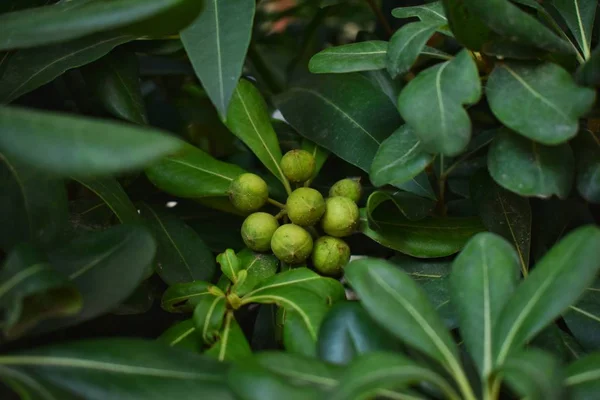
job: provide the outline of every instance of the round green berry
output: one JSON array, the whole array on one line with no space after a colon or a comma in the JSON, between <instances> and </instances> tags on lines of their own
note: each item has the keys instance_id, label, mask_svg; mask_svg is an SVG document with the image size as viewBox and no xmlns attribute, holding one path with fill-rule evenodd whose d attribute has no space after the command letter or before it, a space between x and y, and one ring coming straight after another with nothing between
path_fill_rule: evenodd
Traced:
<instances>
[{"instance_id":1,"label":"round green berry","mask_svg":"<svg viewBox=\"0 0 600 400\"><path fill-rule=\"evenodd\" d=\"M326 199L326 210L321 221L323 230L330 236L339 237L348 236L354 232L358 223L359 217L359 211L355 202L346 197L337 196Z\"/></svg>"},{"instance_id":2,"label":"round green berry","mask_svg":"<svg viewBox=\"0 0 600 400\"><path fill-rule=\"evenodd\" d=\"M347 178L337 182L330 188L329 195L330 197L334 197L338 196L345 197L349 198L355 202L359 201L362 194L362 188L360 183L360 179L352 178Z\"/></svg>"},{"instance_id":3,"label":"round green berry","mask_svg":"<svg viewBox=\"0 0 600 400\"><path fill-rule=\"evenodd\" d=\"M228 192L230 201L239 211L250 212L258 210L266 203L269 196L267 183L259 176L249 173L243 173L231 182Z\"/></svg>"},{"instance_id":4,"label":"round green berry","mask_svg":"<svg viewBox=\"0 0 600 400\"><path fill-rule=\"evenodd\" d=\"M316 165L314 157L308 152L304 150L292 150L283 155L280 165L282 170L287 179L293 182L304 182L311 178L315 170Z\"/></svg>"},{"instance_id":5,"label":"round green berry","mask_svg":"<svg viewBox=\"0 0 600 400\"><path fill-rule=\"evenodd\" d=\"M262 212L258 212L250 215L243 222L241 230L241 235L244 242L248 248L258 252L264 252L269 250L271 246L271 240L274 233L279 227L279 224L276 218L270 214Z\"/></svg>"},{"instance_id":6,"label":"round green berry","mask_svg":"<svg viewBox=\"0 0 600 400\"><path fill-rule=\"evenodd\" d=\"M349 246L341 239L329 236L324 236L315 241L312 255L312 259L314 267L320 274L331 276L337 276L341 275L342 269L348 262L351 255Z\"/></svg>"},{"instance_id":7,"label":"round green berry","mask_svg":"<svg viewBox=\"0 0 600 400\"><path fill-rule=\"evenodd\" d=\"M286 203L287 215L294 224L302 226L310 226L316 224L323 215L325 211L325 201L322 195L317 190L310 188L298 188L289 196Z\"/></svg>"},{"instance_id":8,"label":"round green berry","mask_svg":"<svg viewBox=\"0 0 600 400\"><path fill-rule=\"evenodd\" d=\"M278 228L275 232L271 240L271 248L276 257L282 261L291 264L299 264L306 260L311 254L313 246L313 241L311 235L304 229L298 225L290 224L286 224Z\"/></svg>"}]
</instances>

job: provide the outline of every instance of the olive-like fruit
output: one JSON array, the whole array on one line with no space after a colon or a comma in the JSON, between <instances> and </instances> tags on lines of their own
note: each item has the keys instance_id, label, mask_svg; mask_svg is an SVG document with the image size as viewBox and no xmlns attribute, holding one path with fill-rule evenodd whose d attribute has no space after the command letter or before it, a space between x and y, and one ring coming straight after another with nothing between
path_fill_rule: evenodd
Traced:
<instances>
[{"instance_id":1,"label":"olive-like fruit","mask_svg":"<svg viewBox=\"0 0 600 400\"><path fill-rule=\"evenodd\" d=\"M287 215L294 224L302 226L310 226L316 224L323 215L325 211L325 201L322 195L317 190L310 188L298 188L289 195L286 203Z\"/></svg>"},{"instance_id":2,"label":"olive-like fruit","mask_svg":"<svg viewBox=\"0 0 600 400\"><path fill-rule=\"evenodd\" d=\"M315 170L316 165L314 157L308 152L304 150L292 150L283 155L280 165L282 170L287 179L293 182L304 182L311 178Z\"/></svg>"},{"instance_id":3,"label":"olive-like fruit","mask_svg":"<svg viewBox=\"0 0 600 400\"><path fill-rule=\"evenodd\" d=\"M299 264L306 260L311 254L313 247L313 241L311 236L306 230L299 226L294 224L285 224L278 228L275 232L271 240L271 248L276 257L280 260L289 264Z\"/></svg>"},{"instance_id":4,"label":"olive-like fruit","mask_svg":"<svg viewBox=\"0 0 600 400\"><path fill-rule=\"evenodd\" d=\"M331 276L339 276L341 273L343 268L349 261L351 254L350 249L347 243L341 239L329 236L322 236L314 244L312 256L312 259L314 267L320 274Z\"/></svg>"},{"instance_id":5,"label":"olive-like fruit","mask_svg":"<svg viewBox=\"0 0 600 400\"><path fill-rule=\"evenodd\" d=\"M250 215L243 222L241 230L241 235L244 242L248 248L258 252L264 252L269 250L271 246L271 240L274 233L279 227L279 224L276 218L270 214L262 212L258 212Z\"/></svg>"},{"instance_id":6,"label":"olive-like fruit","mask_svg":"<svg viewBox=\"0 0 600 400\"><path fill-rule=\"evenodd\" d=\"M265 181L260 176L249 173L243 173L231 182L228 192L229 198L234 207L241 211L250 212L260 209L267 201L269 195L268 191L268 187Z\"/></svg>"},{"instance_id":7,"label":"olive-like fruit","mask_svg":"<svg viewBox=\"0 0 600 400\"><path fill-rule=\"evenodd\" d=\"M338 196L345 197L349 198L355 202L358 203L362 194L362 189L359 178L346 178L335 183L330 189L329 193L329 197L333 197Z\"/></svg>"},{"instance_id":8,"label":"olive-like fruit","mask_svg":"<svg viewBox=\"0 0 600 400\"><path fill-rule=\"evenodd\" d=\"M355 231L359 218L359 211L355 202L346 197L337 196L326 199L326 210L321 221L323 230L330 236L338 237L342 237L350 235Z\"/></svg>"}]
</instances>

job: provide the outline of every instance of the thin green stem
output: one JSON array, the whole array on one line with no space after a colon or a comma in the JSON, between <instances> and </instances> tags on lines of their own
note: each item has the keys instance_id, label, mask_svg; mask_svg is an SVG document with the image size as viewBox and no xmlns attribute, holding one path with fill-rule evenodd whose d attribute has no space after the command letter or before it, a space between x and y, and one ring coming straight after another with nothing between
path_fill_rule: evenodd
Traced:
<instances>
[{"instance_id":1,"label":"thin green stem","mask_svg":"<svg viewBox=\"0 0 600 400\"><path fill-rule=\"evenodd\" d=\"M465 400L477 400L477 399L472 389L464 372L458 363L456 363L451 367L451 372Z\"/></svg>"},{"instance_id":2,"label":"thin green stem","mask_svg":"<svg viewBox=\"0 0 600 400\"><path fill-rule=\"evenodd\" d=\"M286 207L286 205L275 200L271 198L268 198L267 201L271 204L276 206L282 209L285 209Z\"/></svg>"},{"instance_id":3,"label":"thin green stem","mask_svg":"<svg viewBox=\"0 0 600 400\"><path fill-rule=\"evenodd\" d=\"M287 211L286 209L282 209L279 213L275 215L275 218L278 220L282 218L287 215Z\"/></svg>"}]
</instances>

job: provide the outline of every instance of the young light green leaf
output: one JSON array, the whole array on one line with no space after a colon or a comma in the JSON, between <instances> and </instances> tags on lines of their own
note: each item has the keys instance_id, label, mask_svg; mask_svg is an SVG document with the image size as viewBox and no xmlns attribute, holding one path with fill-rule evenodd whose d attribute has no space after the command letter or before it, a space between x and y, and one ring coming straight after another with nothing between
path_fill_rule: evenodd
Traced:
<instances>
[{"instance_id":1,"label":"young light green leaf","mask_svg":"<svg viewBox=\"0 0 600 400\"><path fill-rule=\"evenodd\" d=\"M280 166L282 155L277 136L271 123L266 104L261 94L253 84L242 78L235 89L227 115L226 123L231 132L246 144L259 159L284 185L288 194L292 192L289 183Z\"/></svg>"},{"instance_id":2,"label":"young light green leaf","mask_svg":"<svg viewBox=\"0 0 600 400\"><path fill-rule=\"evenodd\" d=\"M514 294L504 307L497 321L495 332L497 332L494 341L494 357L497 365L501 365L512 352L518 349L528 340L537 334L548 324L561 314L581 296L594 279L600 268L600 259L595 256L600 245L600 229L592 225L579 228L570 233L557 244L537 263L536 267L526 280L518 287Z\"/></svg>"},{"instance_id":3,"label":"young light green leaf","mask_svg":"<svg viewBox=\"0 0 600 400\"><path fill-rule=\"evenodd\" d=\"M274 255L257 253L247 248L236 254L241 264L240 268L246 271L247 275L243 283L236 285L234 292L237 296L242 296L254 289L258 284L274 275L279 267L279 261Z\"/></svg>"},{"instance_id":4,"label":"young light green leaf","mask_svg":"<svg viewBox=\"0 0 600 400\"><path fill-rule=\"evenodd\" d=\"M327 48L316 54L311 58L308 66L311 73L346 73L353 72L377 70L385 68L386 64L386 53L388 50L388 43L384 41L372 40Z\"/></svg>"},{"instance_id":5,"label":"young light green leaf","mask_svg":"<svg viewBox=\"0 0 600 400\"><path fill-rule=\"evenodd\" d=\"M495 324L502 309L513 293L518 283L519 275L519 265L517 256L513 247L507 241L496 235L488 232L475 235L467 244L452 264L452 272L450 276L450 294L452 305L458 316L461 336L465 345L478 368L481 376L485 379L490 375L494 366L493 361L493 344L495 333Z\"/></svg>"},{"instance_id":6,"label":"young light green leaf","mask_svg":"<svg viewBox=\"0 0 600 400\"><path fill-rule=\"evenodd\" d=\"M244 333L235 319L233 312L228 312L225 317L225 319L222 332L220 334L220 339L209 349L204 353L215 357L220 361L237 361L248 357L252 352L252 351Z\"/></svg>"},{"instance_id":7,"label":"young light green leaf","mask_svg":"<svg viewBox=\"0 0 600 400\"><path fill-rule=\"evenodd\" d=\"M238 279L238 274L242 268L241 263L234 250L228 248L226 251L218 255L216 258L217 261L220 265L221 270L227 277L231 282L236 283Z\"/></svg>"},{"instance_id":8,"label":"young light green leaf","mask_svg":"<svg viewBox=\"0 0 600 400\"><path fill-rule=\"evenodd\" d=\"M441 0L432 2L421 5L409 7L400 7L392 10L392 15L396 18L403 18L418 17L421 21L438 23L442 25L448 22L443 7Z\"/></svg>"},{"instance_id":9,"label":"young light green leaf","mask_svg":"<svg viewBox=\"0 0 600 400\"><path fill-rule=\"evenodd\" d=\"M212 345L218 340L227 310L227 304L226 297L222 296L217 297L213 296L202 296L194 309L193 318L198 333L205 344Z\"/></svg>"},{"instance_id":10,"label":"young light green leaf","mask_svg":"<svg viewBox=\"0 0 600 400\"><path fill-rule=\"evenodd\" d=\"M79 117L44 111L36 111L15 107L2 107L0 111L0 150L9 157L50 173L65 176L86 177L112 174L142 168L166 155L182 148L183 142L163 132L148 128L142 128L124 124Z\"/></svg>"},{"instance_id":11,"label":"young light green leaf","mask_svg":"<svg viewBox=\"0 0 600 400\"><path fill-rule=\"evenodd\" d=\"M315 170L311 179L315 179L321 169L328 158L330 153L324 148L305 138L303 138L301 144L301 149L302 149L312 154L315 161Z\"/></svg>"},{"instance_id":12,"label":"young light green leaf","mask_svg":"<svg viewBox=\"0 0 600 400\"><path fill-rule=\"evenodd\" d=\"M487 158L488 168L491 176L498 184L506 189L523 196L535 196L544 198L556 195L562 198L566 198L571 190L574 171L574 164L573 153L568 143L555 146L544 146L514 133L504 128L495 138L490 147Z\"/></svg>"},{"instance_id":13,"label":"young light green leaf","mask_svg":"<svg viewBox=\"0 0 600 400\"><path fill-rule=\"evenodd\" d=\"M399 76L408 72L419 56L427 42L441 24L437 21L432 22L428 21L426 22L415 22L407 24L394 33L390 40L387 52L386 63L387 69L392 78L396 78Z\"/></svg>"},{"instance_id":14,"label":"young light green leaf","mask_svg":"<svg viewBox=\"0 0 600 400\"><path fill-rule=\"evenodd\" d=\"M590 110L595 100L595 94L594 90L577 86L568 71L553 63L543 63L535 65L516 62L507 62L501 64L497 64L490 76L486 88L487 96L492 112L503 124L515 131L537 142L548 145L554 145L562 143L575 136L578 130L578 120ZM528 111L526 116L523 112L525 107Z\"/></svg>"},{"instance_id":15,"label":"young light green leaf","mask_svg":"<svg viewBox=\"0 0 600 400\"><path fill-rule=\"evenodd\" d=\"M378 215L382 215L388 210L392 210L392 213L398 211L407 219L413 221L417 221L429 216L435 204L433 201L417 196L407 192L398 191L392 192L380 191L376 191L371 194L367 200L366 211L371 223L376 230L377 228L377 221L372 217L376 210ZM382 210L377 210L383 205Z\"/></svg>"},{"instance_id":16,"label":"young light green leaf","mask_svg":"<svg viewBox=\"0 0 600 400\"><path fill-rule=\"evenodd\" d=\"M592 353L570 364L566 370L566 378L564 382L566 386L571 399L576 400L581 400L592 399L597 395L600 390L600 353Z\"/></svg>"},{"instance_id":17,"label":"young light green leaf","mask_svg":"<svg viewBox=\"0 0 600 400\"><path fill-rule=\"evenodd\" d=\"M210 281L214 274L216 267L212 252L194 230L178 218L164 211L142 204L140 208L141 213L155 237L158 245L156 273L169 285L200 280Z\"/></svg>"},{"instance_id":18,"label":"young light green leaf","mask_svg":"<svg viewBox=\"0 0 600 400\"><path fill-rule=\"evenodd\" d=\"M577 174L576 185L578 191L587 201L595 203L600 203L600 134L592 132L588 130L582 130L579 134L571 143L575 154Z\"/></svg>"},{"instance_id":19,"label":"young light green leaf","mask_svg":"<svg viewBox=\"0 0 600 400\"><path fill-rule=\"evenodd\" d=\"M423 71L404 88L398 99L398 108L403 118L413 129L415 134L421 141L423 148L427 151L453 156L460 154L467 146L471 137L471 122L463 106L476 103L481 95L481 85L479 80L477 67L467 50L463 50L452 60L429 68Z\"/></svg>"},{"instance_id":20,"label":"young light green leaf","mask_svg":"<svg viewBox=\"0 0 600 400\"><path fill-rule=\"evenodd\" d=\"M223 162L213 158L207 153L191 145L184 145L181 151L175 154L168 156L146 169L146 174L149 180L160 189L175 196L193 198L216 196L226 196L232 180L246 171L236 165Z\"/></svg>"},{"instance_id":21,"label":"young light green leaf","mask_svg":"<svg viewBox=\"0 0 600 400\"><path fill-rule=\"evenodd\" d=\"M230 101L240 76L250 41L255 10L255 0L249 0L227 1L217 0L204 1L204 8L194 22L181 32L181 39L196 73L208 95L222 117L226 116Z\"/></svg>"},{"instance_id":22,"label":"young light green leaf","mask_svg":"<svg viewBox=\"0 0 600 400\"><path fill-rule=\"evenodd\" d=\"M510 387L522 397L533 400L558 400L564 398L563 388L564 373L558 360L550 354L536 349L531 349L524 352L516 353L508 357L499 370L499 373Z\"/></svg>"},{"instance_id":23,"label":"young light green leaf","mask_svg":"<svg viewBox=\"0 0 600 400\"><path fill-rule=\"evenodd\" d=\"M587 288L581 299L575 304L570 306L569 310L563 317L569 329L583 348L591 352L600 349L600 281L596 281L595 284Z\"/></svg>"},{"instance_id":24,"label":"young light green leaf","mask_svg":"<svg viewBox=\"0 0 600 400\"><path fill-rule=\"evenodd\" d=\"M133 204L124 190L117 180L113 178L78 178L77 181L100 197L118 218L123 223L134 223L139 222L140 218L136 208Z\"/></svg>"},{"instance_id":25,"label":"young light green leaf","mask_svg":"<svg viewBox=\"0 0 600 400\"><path fill-rule=\"evenodd\" d=\"M423 171L433 160L433 156L423 151L421 141L415 136L414 132L409 125L404 125L398 129L388 138L382 142L372 162L369 175L372 183L378 187L388 184L396 185L406 183Z\"/></svg>"},{"instance_id":26,"label":"young light green leaf","mask_svg":"<svg viewBox=\"0 0 600 400\"><path fill-rule=\"evenodd\" d=\"M199 335L193 318L190 318L177 323L172 326L162 333L156 340L171 347L176 347L199 353L202 346L202 339Z\"/></svg>"},{"instance_id":27,"label":"young light green leaf","mask_svg":"<svg viewBox=\"0 0 600 400\"><path fill-rule=\"evenodd\" d=\"M597 8L597 1L593 0L550 0L548 6L555 8L562 17L571 31L574 37L577 41L583 53L583 57L587 60L590 56L590 50L592 39L592 31Z\"/></svg>"},{"instance_id":28,"label":"young light green leaf","mask_svg":"<svg viewBox=\"0 0 600 400\"><path fill-rule=\"evenodd\" d=\"M220 289L210 283L203 281L195 281L191 282L173 284L165 291L162 297L161 304L162 308L168 312L177 313L192 312L203 297L219 296L223 295Z\"/></svg>"}]
</instances>

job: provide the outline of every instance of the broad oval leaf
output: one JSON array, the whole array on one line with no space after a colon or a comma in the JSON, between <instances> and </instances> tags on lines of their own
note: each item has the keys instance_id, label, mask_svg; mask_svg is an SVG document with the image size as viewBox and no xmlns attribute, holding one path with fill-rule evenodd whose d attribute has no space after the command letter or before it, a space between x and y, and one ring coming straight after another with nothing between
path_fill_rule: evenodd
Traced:
<instances>
[{"instance_id":1,"label":"broad oval leaf","mask_svg":"<svg viewBox=\"0 0 600 400\"><path fill-rule=\"evenodd\" d=\"M588 351L595 351L600 349L600 281L596 281L594 285L592 285L586 289L584 294L576 304L570 306L568 312L562 316L569 329L582 347Z\"/></svg>"},{"instance_id":2,"label":"broad oval leaf","mask_svg":"<svg viewBox=\"0 0 600 400\"><path fill-rule=\"evenodd\" d=\"M223 324L227 310L227 299L223 296L203 296L195 307L193 315L193 319L199 335L202 340L207 344L211 345L215 343L219 337L220 330Z\"/></svg>"},{"instance_id":3,"label":"broad oval leaf","mask_svg":"<svg viewBox=\"0 0 600 400\"><path fill-rule=\"evenodd\" d=\"M510 353L518 349L528 340L537 334L548 324L560 315L582 295L585 290L592 282L600 269L600 259L597 250L600 245L600 229L594 226L584 226L570 233L557 244L537 263L536 267L526 280L520 285L506 304L497 320L494 343L494 357L497 365L501 365Z\"/></svg>"},{"instance_id":4,"label":"broad oval leaf","mask_svg":"<svg viewBox=\"0 0 600 400\"><path fill-rule=\"evenodd\" d=\"M565 142L576 135L578 128L578 120L591 109L595 100L595 93L593 89L577 86L568 72L556 64L550 63L535 64L512 62L498 63L492 72L487 83L486 91L491 110L502 123L513 130L537 142L548 145L555 145ZM522 112L527 108L527 113Z\"/></svg>"},{"instance_id":5,"label":"broad oval leaf","mask_svg":"<svg viewBox=\"0 0 600 400\"><path fill-rule=\"evenodd\" d=\"M473 17L466 4L463 0L442 0L445 13L451 30L456 39L467 48L476 51L480 51L485 43L487 43L494 34L485 24L481 19Z\"/></svg>"},{"instance_id":6,"label":"broad oval leaf","mask_svg":"<svg viewBox=\"0 0 600 400\"><path fill-rule=\"evenodd\" d=\"M386 63L387 69L392 78L396 78L404 73L408 72L417 59L427 42L435 32L440 25L440 22L415 22L407 24L402 27L391 37L387 52Z\"/></svg>"},{"instance_id":7,"label":"broad oval leaf","mask_svg":"<svg viewBox=\"0 0 600 400\"><path fill-rule=\"evenodd\" d=\"M477 103L481 95L481 85L479 79L477 67L467 50L463 50L454 59L431 67L419 73L402 91L398 99L398 108L403 118L413 129L416 136L420 139L425 150L435 153L442 153L449 156L459 155L467 146L471 137L471 122L463 106Z\"/></svg>"},{"instance_id":8,"label":"broad oval leaf","mask_svg":"<svg viewBox=\"0 0 600 400\"><path fill-rule=\"evenodd\" d=\"M576 361L568 366L566 370L566 378L564 382L566 386L571 399L576 400L583 400L592 399L597 395L600 390L600 381L598 377L600 374L600 353L592 353Z\"/></svg>"},{"instance_id":9,"label":"broad oval leaf","mask_svg":"<svg viewBox=\"0 0 600 400\"><path fill-rule=\"evenodd\" d=\"M384 41L372 40L327 48L316 54L311 58L308 66L311 73L346 73L353 72L377 70L385 68L386 64L386 54L388 50L388 43Z\"/></svg>"},{"instance_id":10,"label":"broad oval leaf","mask_svg":"<svg viewBox=\"0 0 600 400\"><path fill-rule=\"evenodd\" d=\"M220 339L209 349L204 353L216 357L220 361L236 361L247 358L252 352L249 344L241 328L234 317L233 312L228 312L225 318L222 332L220 334Z\"/></svg>"},{"instance_id":11,"label":"broad oval leaf","mask_svg":"<svg viewBox=\"0 0 600 400\"><path fill-rule=\"evenodd\" d=\"M79 117L43 111L36 111L15 107L1 107L0 112L0 149L10 157L37 168L57 175L81 177L105 175L142 168L164 156L180 149L184 142L157 130L118 123Z\"/></svg>"},{"instance_id":12,"label":"broad oval leaf","mask_svg":"<svg viewBox=\"0 0 600 400\"><path fill-rule=\"evenodd\" d=\"M365 171L369 171L374 156L382 142L401 124L401 120L388 97L364 77L357 74L346 74L342 75L332 75L314 76L304 83L296 85L275 99L277 105L284 117L301 135L332 152L339 157Z\"/></svg>"},{"instance_id":13,"label":"broad oval leaf","mask_svg":"<svg viewBox=\"0 0 600 400\"><path fill-rule=\"evenodd\" d=\"M564 389L563 385L564 377L564 373L558 360L548 353L535 349L531 349L526 351L512 355L507 359L498 371L509 386L521 396L533 400L555 400L564 399Z\"/></svg>"},{"instance_id":14,"label":"broad oval leaf","mask_svg":"<svg viewBox=\"0 0 600 400\"><path fill-rule=\"evenodd\" d=\"M199 336L194 320L191 317L190 319L184 320L175 324L162 333L156 340L171 347L177 347L199 353L202 346L202 340Z\"/></svg>"},{"instance_id":15,"label":"broad oval leaf","mask_svg":"<svg viewBox=\"0 0 600 400\"><path fill-rule=\"evenodd\" d=\"M122 223L135 223L141 221L137 210L122 187L116 179L112 178L78 178L77 181L88 189L94 192L106 204Z\"/></svg>"},{"instance_id":16,"label":"broad oval leaf","mask_svg":"<svg viewBox=\"0 0 600 400\"><path fill-rule=\"evenodd\" d=\"M221 290L210 283L203 281L193 281L195 282L180 283L172 285L165 291L162 297L161 304L162 307L165 311L178 313L181 312L191 312L204 296L211 296L222 295Z\"/></svg>"},{"instance_id":17,"label":"broad oval leaf","mask_svg":"<svg viewBox=\"0 0 600 400\"><path fill-rule=\"evenodd\" d=\"M574 163L573 154L569 144L565 143L557 146L548 146L542 145L504 129L497 135L489 149L487 161L490 174L499 185L522 196L534 196L544 198L555 195L566 199L571 189L574 171Z\"/></svg>"},{"instance_id":18,"label":"broad oval leaf","mask_svg":"<svg viewBox=\"0 0 600 400\"><path fill-rule=\"evenodd\" d=\"M195 198L215 196L226 196L231 181L246 171L236 165L223 162L215 159L203 151L191 145L185 145L180 152L166 157L159 162L146 169L146 174L149 180L160 189L176 196L187 198Z\"/></svg>"},{"instance_id":19,"label":"broad oval leaf","mask_svg":"<svg viewBox=\"0 0 600 400\"><path fill-rule=\"evenodd\" d=\"M575 154L577 174L576 181L576 186L579 193L588 201L595 203L600 203L600 134L592 132L588 130L582 130L579 134L571 143Z\"/></svg>"}]
</instances>

